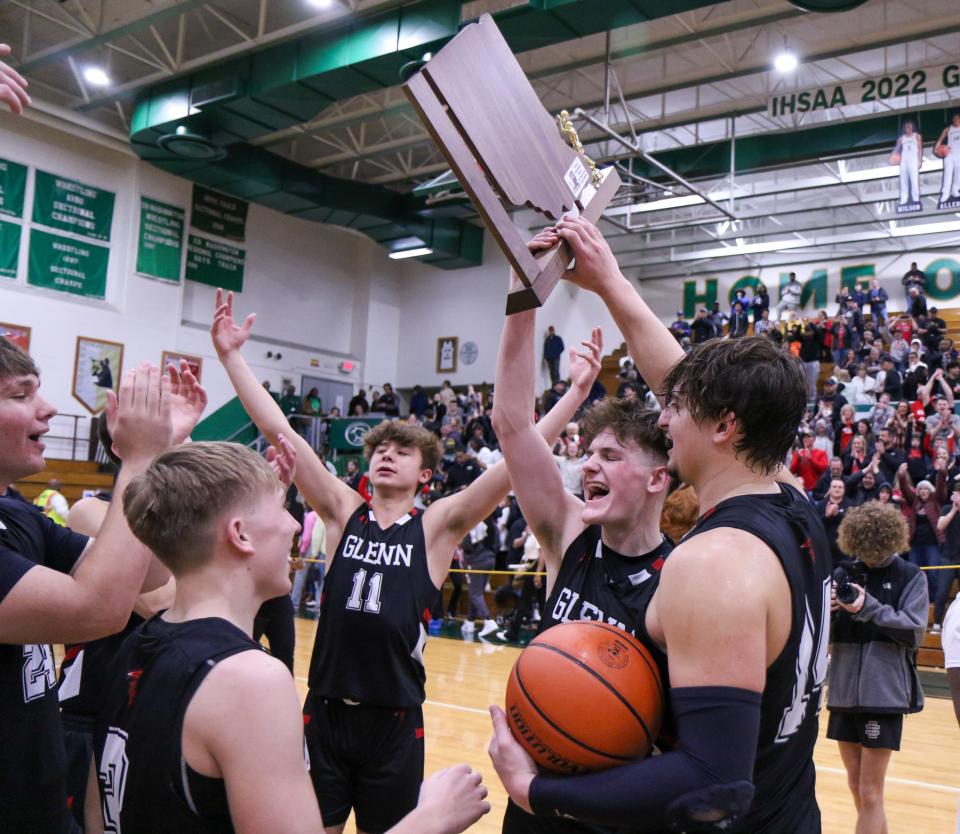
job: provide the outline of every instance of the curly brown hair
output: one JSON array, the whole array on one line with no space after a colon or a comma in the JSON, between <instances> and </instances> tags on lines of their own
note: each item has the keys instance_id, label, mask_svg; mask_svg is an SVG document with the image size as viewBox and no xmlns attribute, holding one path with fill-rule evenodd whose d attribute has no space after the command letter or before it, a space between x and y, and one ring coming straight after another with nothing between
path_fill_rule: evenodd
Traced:
<instances>
[{"instance_id":1,"label":"curly brown hair","mask_svg":"<svg viewBox=\"0 0 960 834\"><path fill-rule=\"evenodd\" d=\"M877 501L870 501L847 512L839 528L838 542L840 550L848 556L855 557L866 563L883 563L892 555L906 551L909 547L909 528L901 510L894 505Z\"/></svg>"},{"instance_id":2,"label":"curly brown hair","mask_svg":"<svg viewBox=\"0 0 960 834\"><path fill-rule=\"evenodd\" d=\"M671 538L674 542L678 542L695 524L699 515L699 499L693 488L688 485L684 485L668 495L661 512L660 525L662 532Z\"/></svg>"},{"instance_id":3,"label":"curly brown hair","mask_svg":"<svg viewBox=\"0 0 960 834\"><path fill-rule=\"evenodd\" d=\"M385 420L368 432L364 439L364 456L369 460L377 447L382 444L392 442L402 447L419 449L421 456L421 468L435 471L442 455L442 448L436 435L424 428L395 420Z\"/></svg>"}]
</instances>

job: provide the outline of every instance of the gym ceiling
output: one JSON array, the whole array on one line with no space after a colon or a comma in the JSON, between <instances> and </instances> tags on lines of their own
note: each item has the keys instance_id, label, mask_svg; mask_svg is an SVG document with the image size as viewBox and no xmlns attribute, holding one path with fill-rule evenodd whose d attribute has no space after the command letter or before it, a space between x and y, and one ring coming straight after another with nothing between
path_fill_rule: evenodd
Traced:
<instances>
[{"instance_id":1,"label":"gym ceiling","mask_svg":"<svg viewBox=\"0 0 960 834\"><path fill-rule=\"evenodd\" d=\"M920 187L925 197L939 192L940 174L931 147L960 96L960 85L918 84L914 71L960 63L960 4L955 0L595 0L227 0L1 0L0 33L12 45L37 107L128 141L140 157L170 172L301 218L352 228L393 250L412 239L423 240L435 253L420 259L446 269L479 264L482 235L478 220L400 88L400 69L440 49L461 25L485 13L493 14L548 111L579 110L576 123L588 154L602 164L616 163L627 185L601 224L627 273L640 280L719 269L732 270L955 247L960 243L960 212L897 218L898 180L888 161L904 115L919 119L926 147ZM771 99L817 89L827 90L827 107L772 113ZM888 77L892 92L836 107L830 90L858 88ZM773 58L786 50L800 60L793 72L776 71ZM519 217L533 229L540 225L531 211ZM815 5L847 8L829 13L809 11Z\"/></svg>"}]
</instances>

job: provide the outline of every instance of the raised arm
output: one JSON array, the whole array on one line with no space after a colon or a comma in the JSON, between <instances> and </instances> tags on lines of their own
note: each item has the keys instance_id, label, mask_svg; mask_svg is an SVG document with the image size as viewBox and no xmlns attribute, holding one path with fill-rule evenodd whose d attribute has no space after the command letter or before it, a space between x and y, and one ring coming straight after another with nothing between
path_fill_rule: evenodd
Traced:
<instances>
[{"instance_id":1,"label":"raised arm","mask_svg":"<svg viewBox=\"0 0 960 834\"><path fill-rule=\"evenodd\" d=\"M131 480L146 469L155 456L169 447L171 438L170 381L156 367L143 367L127 373L121 382L119 400L109 393L110 407L117 414L113 436L114 444L125 462L117 480L112 501L97 538L88 545L71 575L42 566L29 567L0 603L0 643L52 643L81 642L117 633L126 623L152 560L152 553L135 539L128 527L122 511L122 496ZM46 550L51 557L56 557L56 551L76 546L79 537L64 528L55 528L51 523L47 528Z\"/></svg>"},{"instance_id":2,"label":"raised arm","mask_svg":"<svg viewBox=\"0 0 960 834\"><path fill-rule=\"evenodd\" d=\"M644 380L659 398L662 394L662 383L667 371L684 356L683 350L657 316L652 312L620 270L613 254L603 236L593 224L581 217L571 217L562 219L556 226L557 235L571 246L576 259L575 267L565 275L567 279L582 287L598 294L603 300L624 336L631 356Z\"/></svg>"},{"instance_id":3,"label":"raised arm","mask_svg":"<svg viewBox=\"0 0 960 834\"><path fill-rule=\"evenodd\" d=\"M258 381L239 351L250 335L256 314L248 315L241 326L233 318L233 293L228 293L224 301L222 290L217 289L216 310L211 331L212 340L218 356L240 400L251 419L274 446L278 446L280 435L287 437L294 447L297 458L296 483L300 491L323 519L334 541L339 539L340 532L352 513L364 500L359 494L329 472L306 441L296 433L291 431L287 420L279 406Z\"/></svg>"},{"instance_id":4,"label":"raised arm","mask_svg":"<svg viewBox=\"0 0 960 834\"><path fill-rule=\"evenodd\" d=\"M496 395L494 399L493 424L502 450L510 481L525 518L541 547L545 561L552 572L558 569L565 548L583 527L580 517L583 503L566 490L549 446L538 431L533 419L531 405L535 398L535 310L510 315L502 333L496 372ZM602 346L600 330L595 329L593 341L588 344L590 359L574 356L592 377L590 362L598 362ZM533 242L552 246L556 241L556 234L542 233ZM577 372L572 362L571 374Z\"/></svg>"},{"instance_id":5,"label":"raised arm","mask_svg":"<svg viewBox=\"0 0 960 834\"><path fill-rule=\"evenodd\" d=\"M18 115L22 113L24 107L29 106L32 102L26 91L27 82L19 73L0 60L0 101L6 104L10 112ZM0 57L8 56L12 49L6 44L0 43Z\"/></svg>"},{"instance_id":6,"label":"raised arm","mask_svg":"<svg viewBox=\"0 0 960 834\"><path fill-rule=\"evenodd\" d=\"M489 515L511 487L505 460L488 469L463 491L433 503L425 513L424 524L430 558L431 575L438 584L448 571L450 554L455 546L470 529ZM550 412L541 419L534 431L539 434L551 468L557 468L550 451L563 429L586 398L599 371L601 345L592 343L591 347L582 360L571 368L571 387ZM520 314L506 318L504 339L516 344L533 338L533 326L529 319ZM515 330L526 334L519 338L513 335ZM494 398L495 408L500 394L497 390ZM598 340L600 336L598 329L594 334ZM526 403L528 409L533 398Z\"/></svg>"}]
</instances>

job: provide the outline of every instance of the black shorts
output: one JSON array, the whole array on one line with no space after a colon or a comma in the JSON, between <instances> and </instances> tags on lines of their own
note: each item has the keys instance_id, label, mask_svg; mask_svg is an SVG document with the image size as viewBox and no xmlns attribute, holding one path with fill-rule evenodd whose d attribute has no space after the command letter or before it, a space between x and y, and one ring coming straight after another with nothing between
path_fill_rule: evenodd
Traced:
<instances>
[{"instance_id":1,"label":"black shorts","mask_svg":"<svg viewBox=\"0 0 960 834\"><path fill-rule=\"evenodd\" d=\"M346 821L352 808L355 812L357 828L367 834L380 834L394 825L416 807L424 769L424 737L422 709L398 709L349 704L308 693L304 708L304 731L310 763L311 777L325 827L338 826Z\"/></svg>"},{"instance_id":2,"label":"black shorts","mask_svg":"<svg viewBox=\"0 0 960 834\"><path fill-rule=\"evenodd\" d=\"M66 787L71 816L80 826L84 826L84 805L91 761L93 757L93 736L94 720L75 717L69 713L61 713L61 720L64 731L64 741L67 760Z\"/></svg>"},{"instance_id":3,"label":"black shorts","mask_svg":"<svg viewBox=\"0 0 960 834\"><path fill-rule=\"evenodd\" d=\"M899 751L902 734L903 714L868 713L864 712L844 713L831 711L827 728L827 738L839 741L856 743L866 748Z\"/></svg>"},{"instance_id":4,"label":"black shorts","mask_svg":"<svg viewBox=\"0 0 960 834\"><path fill-rule=\"evenodd\" d=\"M574 819L559 817L536 816L529 814L515 804L512 800L508 800L502 826L502 834L615 834L616 830L582 822Z\"/></svg>"}]
</instances>

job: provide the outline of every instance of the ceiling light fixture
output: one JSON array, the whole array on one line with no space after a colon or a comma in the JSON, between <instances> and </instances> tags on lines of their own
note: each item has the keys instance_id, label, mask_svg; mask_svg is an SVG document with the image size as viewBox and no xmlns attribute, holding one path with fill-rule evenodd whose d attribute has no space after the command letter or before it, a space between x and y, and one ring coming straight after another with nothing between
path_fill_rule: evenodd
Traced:
<instances>
[{"instance_id":1,"label":"ceiling light fixture","mask_svg":"<svg viewBox=\"0 0 960 834\"><path fill-rule=\"evenodd\" d=\"M433 254L433 249L428 247L418 247L418 248L403 250L389 253L388 257L395 260L418 257Z\"/></svg>"},{"instance_id":2,"label":"ceiling light fixture","mask_svg":"<svg viewBox=\"0 0 960 834\"><path fill-rule=\"evenodd\" d=\"M84 69L83 74L85 81L94 86L101 87L105 87L111 85L111 79L101 67L89 66Z\"/></svg>"},{"instance_id":3,"label":"ceiling light fixture","mask_svg":"<svg viewBox=\"0 0 960 834\"><path fill-rule=\"evenodd\" d=\"M328 8L332 6L335 0L307 0L308 4L317 8L323 9Z\"/></svg>"},{"instance_id":4,"label":"ceiling light fixture","mask_svg":"<svg viewBox=\"0 0 960 834\"><path fill-rule=\"evenodd\" d=\"M920 235L955 232L960 231L960 222L956 221L947 221L905 226L897 226L891 222L891 235L895 237L906 237Z\"/></svg>"},{"instance_id":5,"label":"ceiling light fixture","mask_svg":"<svg viewBox=\"0 0 960 834\"><path fill-rule=\"evenodd\" d=\"M788 48L784 48L784 50L776 55L774 59L774 68L779 72L784 74L792 72L797 68L799 62L796 54Z\"/></svg>"},{"instance_id":6,"label":"ceiling light fixture","mask_svg":"<svg viewBox=\"0 0 960 834\"><path fill-rule=\"evenodd\" d=\"M648 202L632 204L610 208L604 213L609 216L615 216L636 213L641 213L701 204L705 203L704 197L696 194L688 194Z\"/></svg>"}]
</instances>

